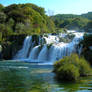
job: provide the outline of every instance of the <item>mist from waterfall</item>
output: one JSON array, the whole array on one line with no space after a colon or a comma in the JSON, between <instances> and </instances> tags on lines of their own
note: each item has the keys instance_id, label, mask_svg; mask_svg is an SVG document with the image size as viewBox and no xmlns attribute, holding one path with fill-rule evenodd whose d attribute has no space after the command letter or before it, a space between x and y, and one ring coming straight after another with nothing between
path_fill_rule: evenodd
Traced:
<instances>
[{"instance_id":1,"label":"mist from waterfall","mask_svg":"<svg viewBox=\"0 0 92 92\"><path fill-rule=\"evenodd\" d=\"M34 62L45 63L54 64L52 63L60 59L61 59L65 56L68 56L72 54L70 53L80 52L78 53L82 52L79 50L82 50L77 48L77 47L79 43L83 38L84 33L67 30L69 31L65 34L61 33L57 35L48 34L48 35L39 36L38 43L34 40L32 38L34 37L30 36L27 36L24 41L24 43L22 49L18 51L18 52L14 57L15 60L19 60L29 62ZM67 38L67 34L70 34L71 32L74 36L75 35L73 39L71 41L67 42L65 42L61 40L62 38L66 39L66 37L69 41L69 38Z\"/></svg>"}]
</instances>

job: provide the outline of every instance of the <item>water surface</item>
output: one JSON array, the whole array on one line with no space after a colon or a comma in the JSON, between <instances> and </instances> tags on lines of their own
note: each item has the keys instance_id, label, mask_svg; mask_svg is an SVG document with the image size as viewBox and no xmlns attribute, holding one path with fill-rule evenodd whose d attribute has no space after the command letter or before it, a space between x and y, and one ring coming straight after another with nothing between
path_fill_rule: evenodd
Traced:
<instances>
[{"instance_id":1,"label":"water surface","mask_svg":"<svg viewBox=\"0 0 92 92\"><path fill-rule=\"evenodd\" d=\"M1 62L0 63L0 92L92 92L92 78L91 76L82 78L80 79L82 80L76 83L70 82L62 82L60 83L54 79L55 75L52 71L53 70L53 66L51 65L40 65L33 63L14 62L9 62L11 61L3 62L5 61Z\"/></svg>"}]
</instances>

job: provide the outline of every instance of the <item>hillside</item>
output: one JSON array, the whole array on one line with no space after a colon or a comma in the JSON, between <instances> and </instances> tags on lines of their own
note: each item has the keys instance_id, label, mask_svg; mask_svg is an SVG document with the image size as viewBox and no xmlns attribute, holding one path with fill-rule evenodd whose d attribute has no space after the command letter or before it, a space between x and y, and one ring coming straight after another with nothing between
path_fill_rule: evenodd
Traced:
<instances>
[{"instance_id":1,"label":"hillside","mask_svg":"<svg viewBox=\"0 0 92 92\"><path fill-rule=\"evenodd\" d=\"M40 34L44 33L53 32L54 30L54 25L53 21L51 21L49 17L45 14L45 12L44 8L38 6L33 4L27 3L29 4L15 4L5 7L2 5L0 5L0 32L3 40L4 39L8 36L11 35L27 34L26 35L36 34Z\"/></svg>"},{"instance_id":2,"label":"hillside","mask_svg":"<svg viewBox=\"0 0 92 92\"><path fill-rule=\"evenodd\" d=\"M89 19L92 20L92 12L87 12L89 13L83 14L81 16Z\"/></svg>"},{"instance_id":3,"label":"hillside","mask_svg":"<svg viewBox=\"0 0 92 92\"><path fill-rule=\"evenodd\" d=\"M74 29L79 30L80 29L84 29L88 24L91 20L90 20L92 16L91 13L92 12L89 13L80 15L68 14L58 14L54 16L51 16L51 18L54 22L57 28L61 28Z\"/></svg>"}]
</instances>

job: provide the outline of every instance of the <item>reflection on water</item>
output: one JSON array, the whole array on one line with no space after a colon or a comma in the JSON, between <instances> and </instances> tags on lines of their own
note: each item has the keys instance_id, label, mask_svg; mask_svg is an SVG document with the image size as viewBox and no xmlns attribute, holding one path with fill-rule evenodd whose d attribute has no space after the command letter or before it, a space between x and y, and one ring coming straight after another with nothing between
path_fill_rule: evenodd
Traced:
<instances>
[{"instance_id":1,"label":"reflection on water","mask_svg":"<svg viewBox=\"0 0 92 92\"><path fill-rule=\"evenodd\" d=\"M53 66L47 65L49 66L45 65L39 65L27 63L15 62L0 62L0 92L91 92L92 90L92 77L90 76L91 77L86 77L82 78L80 82L76 83L68 82L69 83L64 82L60 83L55 80L54 78L55 76L53 72L52 74Z\"/></svg>"}]
</instances>

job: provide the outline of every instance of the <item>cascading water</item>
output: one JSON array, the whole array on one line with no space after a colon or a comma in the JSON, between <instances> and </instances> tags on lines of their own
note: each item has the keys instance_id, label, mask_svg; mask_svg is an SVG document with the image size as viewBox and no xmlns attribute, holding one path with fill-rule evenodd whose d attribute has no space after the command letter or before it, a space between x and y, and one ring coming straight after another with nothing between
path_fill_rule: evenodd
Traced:
<instances>
[{"instance_id":1,"label":"cascading water","mask_svg":"<svg viewBox=\"0 0 92 92\"><path fill-rule=\"evenodd\" d=\"M41 62L46 63L53 64L53 62L58 60L64 57L64 56L68 56L72 53L76 52L77 48L76 50L76 47L80 41L82 38L83 40L83 34L85 33L76 32L74 31L68 31L68 34L70 34L70 32L72 32L73 35L75 35L71 41L67 42L62 41L68 39L70 39L71 38L67 37L67 34L65 34L53 35L49 34L46 36L42 35L44 36L42 37L39 36L38 40L38 44L36 40L38 39L32 40L33 37L31 36L27 36L24 41L23 48L19 51L18 52L14 57L15 60L21 60L29 62L39 62L39 63ZM80 49L78 49L79 51L80 54ZM63 40L62 39L63 37Z\"/></svg>"},{"instance_id":2,"label":"cascading water","mask_svg":"<svg viewBox=\"0 0 92 92\"><path fill-rule=\"evenodd\" d=\"M24 43L22 49L18 51L18 53L14 56L14 59L24 59L27 58L28 51L31 45L32 46L32 42L31 41L32 40L32 37L28 36L25 38ZM31 43L31 44L30 44Z\"/></svg>"}]
</instances>

